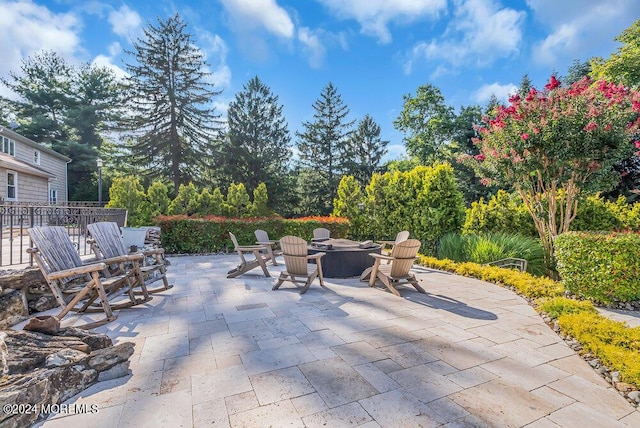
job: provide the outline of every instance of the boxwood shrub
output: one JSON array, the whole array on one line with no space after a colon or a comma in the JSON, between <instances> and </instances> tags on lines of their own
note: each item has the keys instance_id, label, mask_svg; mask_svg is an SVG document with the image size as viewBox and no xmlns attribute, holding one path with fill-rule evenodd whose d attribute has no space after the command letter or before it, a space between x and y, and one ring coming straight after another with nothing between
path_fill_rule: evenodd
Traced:
<instances>
[{"instance_id":1,"label":"boxwood shrub","mask_svg":"<svg viewBox=\"0 0 640 428\"><path fill-rule=\"evenodd\" d=\"M555 254L557 261L557 269L561 277L566 290L582 298L587 299L599 304L610 304L614 302L624 302L640 300L640 236L635 233L617 233L569 232L559 236L554 240Z\"/></svg>"},{"instance_id":2,"label":"boxwood shrub","mask_svg":"<svg viewBox=\"0 0 640 428\"><path fill-rule=\"evenodd\" d=\"M250 245L255 243L254 230L259 229L265 230L271 239L277 239L286 235L298 236L309 241L313 236L313 229L320 227L329 229L332 237L343 238L347 236L349 225L349 220L338 217L308 217L296 219L284 219L280 217L252 218L232 218L211 216L203 217L189 217L182 215L176 216L160 216L155 223L162 228L162 244L168 254L201 254L233 249L233 245L227 232L235 233L240 245Z\"/></svg>"}]
</instances>

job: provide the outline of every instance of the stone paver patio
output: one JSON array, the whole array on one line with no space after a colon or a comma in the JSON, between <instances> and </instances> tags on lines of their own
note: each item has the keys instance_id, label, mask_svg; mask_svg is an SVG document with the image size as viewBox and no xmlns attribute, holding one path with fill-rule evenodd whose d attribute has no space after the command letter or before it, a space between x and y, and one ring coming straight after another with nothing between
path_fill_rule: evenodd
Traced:
<instances>
[{"instance_id":1,"label":"stone paver patio","mask_svg":"<svg viewBox=\"0 0 640 428\"><path fill-rule=\"evenodd\" d=\"M403 299L381 289L371 288L355 279L328 279L323 290L316 281L304 296L286 282L277 292L270 289L282 266L269 266L272 278L261 277L259 268L231 281L225 275L237 262L237 256L172 257L168 273L175 288L157 295L146 305L119 311L119 319L99 329L117 341L135 342L130 376L95 384L66 403L98 405L98 414L57 414L38 426L47 427L245 427L282 426L333 427L345 426L388 427L513 427L640 426L640 414L558 337L521 297L497 285L417 267L418 279L429 294L421 295L412 288L402 288Z\"/></svg>"}]
</instances>

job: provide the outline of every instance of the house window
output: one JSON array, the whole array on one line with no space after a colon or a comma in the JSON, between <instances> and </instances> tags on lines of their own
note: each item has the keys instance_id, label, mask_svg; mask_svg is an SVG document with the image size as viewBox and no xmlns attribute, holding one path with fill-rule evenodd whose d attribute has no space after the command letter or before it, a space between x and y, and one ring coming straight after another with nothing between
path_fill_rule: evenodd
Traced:
<instances>
[{"instance_id":1,"label":"house window","mask_svg":"<svg viewBox=\"0 0 640 428\"><path fill-rule=\"evenodd\" d=\"M7 171L7 200L16 200L17 198L17 173L13 171Z\"/></svg>"},{"instance_id":2,"label":"house window","mask_svg":"<svg viewBox=\"0 0 640 428\"><path fill-rule=\"evenodd\" d=\"M35 151L34 149L34 164L39 165L40 165L40 151L36 149Z\"/></svg>"},{"instance_id":3,"label":"house window","mask_svg":"<svg viewBox=\"0 0 640 428\"><path fill-rule=\"evenodd\" d=\"M55 189L49 189L49 202L52 203L56 203L57 201L57 190Z\"/></svg>"},{"instance_id":4,"label":"house window","mask_svg":"<svg viewBox=\"0 0 640 428\"><path fill-rule=\"evenodd\" d=\"M12 156L15 156L15 141L6 137L2 136L2 146L1 148L2 152L6 153Z\"/></svg>"}]
</instances>

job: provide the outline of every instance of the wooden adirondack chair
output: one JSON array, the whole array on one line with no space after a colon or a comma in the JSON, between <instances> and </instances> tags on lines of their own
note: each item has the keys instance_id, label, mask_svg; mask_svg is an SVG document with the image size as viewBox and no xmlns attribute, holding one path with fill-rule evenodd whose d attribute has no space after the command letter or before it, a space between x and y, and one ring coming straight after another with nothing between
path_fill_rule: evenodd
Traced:
<instances>
[{"instance_id":1,"label":"wooden adirondack chair","mask_svg":"<svg viewBox=\"0 0 640 428\"><path fill-rule=\"evenodd\" d=\"M267 258L270 259L273 265L277 267L276 257L282 255L282 251L276 248L278 245L278 240L270 240L266 231L258 229L254 232L256 239L256 245L263 245L266 249Z\"/></svg>"},{"instance_id":2,"label":"wooden adirondack chair","mask_svg":"<svg viewBox=\"0 0 640 428\"><path fill-rule=\"evenodd\" d=\"M286 236L280 239L280 242L285 262L286 269L280 275L277 282L271 290L276 290L281 286L284 281L290 281L297 285L296 277L302 277L307 279L299 294L306 293L314 279L318 277L321 286L324 286L321 258L325 253L320 252L312 255L308 255L307 248L307 241L301 238L293 236ZM310 273L308 260L315 260L315 269Z\"/></svg>"},{"instance_id":3,"label":"wooden adirondack chair","mask_svg":"<svg viewBox=\"0 0 640 428\"><path fill-rule=\"evenodd\" d=\"M417 253L421 245L421 241L414 239L408 239L395 245L390 256L382 255L373 253L369 254L376 259L369 279L369 286L374 286L377 279L380 280L394 295L402 297L396 287L397 285L405 283L411 284L419 293L426 293L424 289L419 285L415 275L410 271L417 256ZM381 264L381 260L390 260L390 264Z\"/></svg>"},{"instance_id":4,"label":"wooden adirondack chair","mask_svg":"<svg viewBox=\"0 0 640 428\"><path fill-rule=\"evenodd\" d=\"M126 256L115 259L106 259L97 263L83 264L78 253L65 228L60 226L44 226L28 229L29 234L35 246L27 251L34 256L38 266L58 303L62 309L56 317L60 320L71 311L82 313L96 311L95 306L99 306L105 314L105 318L92 323L88 323L77 327L90 329L104 324L117 318L112 310L128 307L148 301L151 297L146 295L144 300L136 299L133 293L133 286L141 283L142 278L136 271L128 272L108 278L102 278L100 273L104 271L109 264L139 261L143 256ZM128 300L118 304L111 304L110 301L122 297L123 293L128 295ZM65 298L65 294L71 295L70 300ZM95 300L100 300L98 305Z\"/></svg>"},{"instance_id":5,"label":"wooden adirondack chair","mask_svg":"<svg viewBox=\"0 0 640 428\"><path fill-rule=\"evenodd\" d=\"M409 231L400 231L396 236L395 241L375 241L381 245L381 254L386 255L391 255L394 247L401 242L406 241L409 237ZM360 278L361 281L365 281L369 279L373 268L373 266L364 270L361 275ZM388 264L392 261L387 258L386 263ZM392 247L389 250L384 248L388 246Z\"/></svg>"},{"instance_id":6,"label":"wooden adirondack chair","mask_svg":"<svg viewBox=\"0 0 640 428\"><path fill-rule=\"evenodd\" d=\"M240 265L228 272L227 278L234 278L242 274L259 266L261 267L266 277L271 277L267 269L266 264L267 258L262 253L262 251L266 252L266 247L263 245L240 246L234 234L229 232L230 237L234 245L234 251L236 251L240 257L241 261ZM244 255L245 253L254 255L255 260L246 260Z\"/></svg>"},{"instance_id":7,"label":"wooden adirondack chair","mask_svg":"<svg viewBox=\"0 0 640 428\"><path fill-rule=\"evenodd\" d=\"M317 228L313 230L313 238L316 239L329 239L330 237L330 232L328 229L324 228Z\"/></svg>"},{"instance_id":8,"label":"wooden adirondack chair","mask_svg":"<svg viewBox=\"0 0 640 428\"><path fill-rule=\"evenodd\" d=\"M121 238L119 226L114 222L97 222L86 226L92 238L89 242L92 250L98 260L113 258L129 255L129 251L125 247ZM147 289L148 293L155 293L165 291L173 287L173 285L168 283L166 272L166 266L164 258L164 249L160 248L152 248L139 251L144 256L142 264L139 268L144 280L146 286L159 280L163 280L163 287L152 289ZM110 265L109 273L118 274L122 273L121 264ZM147 258L153 259L153 263L146 263Z\"/></svg>"},{"instance_id":9,"label":"wooden adirondack chair","mask_svg":"<svg viewBox=\"0 0 640 428\"><path fill-rule=\"evenodd\" d=\"M390 255L391 252L394 246L401 242L406 241L409 237L410 233L407 231L398 232L394 241L384 241L386 240L379 241L375 241L381 245L382 245L381 252L383 254ZM390 247L390 249L386 249L386 247Z\"/></svg>"}]
</instances>

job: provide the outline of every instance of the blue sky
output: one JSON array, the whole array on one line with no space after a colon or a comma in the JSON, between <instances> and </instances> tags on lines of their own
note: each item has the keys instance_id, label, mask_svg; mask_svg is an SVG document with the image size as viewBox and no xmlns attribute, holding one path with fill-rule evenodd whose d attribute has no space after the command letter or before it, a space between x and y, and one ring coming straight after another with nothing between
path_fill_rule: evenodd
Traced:
<instances>
[{"instance_id":1,"label":"blue sky","mask_svg":"<svg viewBox=\"0 0 640 428\"><path fill-rule=\"evenodd\" d=\"M180 12L210 65L211 79L222 93L215 101L218 111L224 115L228 103L250 78L257 75L279 96L292 133L301 128L301 122L312 118L312 105L329 80L337 87L356 121L369 113L381 125L383 138L389 140L389 159L403 154L402 134L394 130L392 123L402 109L402 95L415 92L420 85L432 84L440 88L448 103L457 109L462 105L485 104L492 93L504 100L527 72L536 86L542 86L553 71L564 74L574 59L585 60L594 56L609 56L617 47L614 37L640 17L640 1L636 0L308 0L197 0L113 1L99 2L75 0L0 1L0 27L4 29L0 42L0 77L6 77L9 71L18 71L22 59L42 49L58 51L71 63L92 62L113 67L119 75L123 73L123 62L132 60L125 53L147 23ZM11 96L4 87L0 89L0 95Z\"/></svg>"}]
</instances>

